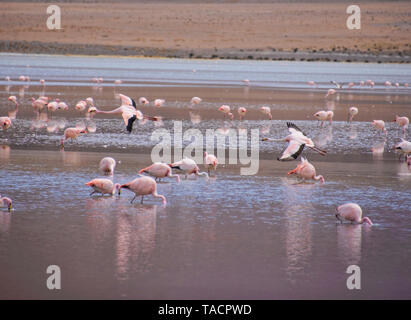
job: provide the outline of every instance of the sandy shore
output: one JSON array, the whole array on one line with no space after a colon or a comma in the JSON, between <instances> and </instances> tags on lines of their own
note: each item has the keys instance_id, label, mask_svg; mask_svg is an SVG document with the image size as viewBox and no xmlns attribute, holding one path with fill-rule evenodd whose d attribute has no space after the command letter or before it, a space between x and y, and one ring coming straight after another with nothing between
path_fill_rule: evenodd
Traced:
<instances>
[{"instance_id":1,"label":"sandy shore","mask_svg":"<svg viewBox=\"0 0 411 320\"><path fill-rule=\"evenodd\" d=\"M393 2L361 3L361 30L349 30L346 26L346 12L347 3L277 3L273 4L229 3L220 4L148 3L94 3L90 4L70 3L61 3L62 21L62 30L47 30L46 21L48 16L46 13L47 3L0 3L0 51L9 52L108 55L131 55L173 57L248 59L350 61L389 62L411 62L410 24L408 18L411 13L411 4L405 1Z\"/></svg>"}]
</instances>

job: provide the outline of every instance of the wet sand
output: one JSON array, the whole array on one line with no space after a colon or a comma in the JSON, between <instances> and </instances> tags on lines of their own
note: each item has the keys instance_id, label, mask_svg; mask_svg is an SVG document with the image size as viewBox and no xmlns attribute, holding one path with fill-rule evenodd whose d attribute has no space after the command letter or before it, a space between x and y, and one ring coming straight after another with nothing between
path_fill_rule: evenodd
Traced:
<instances>
[{"instance_id":1,"label":"wet sand","mask_svg":"<svg viewBox=\"0 0 411 320\"><path fill-rule=\"evenodd\" d=\"M411 10L409 1L387 1L369 2L360 4L362 30L348 30L346 24L348 3L301 2L290 3L127 3L88 3L61 3L62 17L62 29L57 31L49 31L46 26L46 3L20 3L4 2L0 3L2 15L0 21L0 52L11 52L60 54L115 55L153 56L158 57L244 59L350 61L385 62L410 62L410 43L408 35L411 30L407 20Z\"/></svg>"}]
</instances>

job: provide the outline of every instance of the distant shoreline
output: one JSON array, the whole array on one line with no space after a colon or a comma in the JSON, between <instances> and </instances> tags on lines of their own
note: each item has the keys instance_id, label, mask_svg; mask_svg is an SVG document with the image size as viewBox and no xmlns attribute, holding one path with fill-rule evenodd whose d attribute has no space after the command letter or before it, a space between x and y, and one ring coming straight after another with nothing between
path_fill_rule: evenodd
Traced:
<instances>
[{"instance_id":1,"label":"distant shoreline","mask_svg":"<svg viewBox=\"0 0 411 320\"><path fill-rule=\"evenodd\" d=\"M92 44L71 44L52 42L26 41L14 41L0 40L0 52L5 53L49 54L78 55L86 55L95 56L99 55L118 56L127 56L169 58L206 59L234 59L243 60L306 61L315 61L379 63L411 63L411 56L400 52L396 53L390 52L373 53L353 51L348 50L342 51L295 51L263 50L257 49L253 50L227 49L214 50L200 49L195 50L183 49L146 48L127 46L115 46Z\"/></svg>"}]
</instances>

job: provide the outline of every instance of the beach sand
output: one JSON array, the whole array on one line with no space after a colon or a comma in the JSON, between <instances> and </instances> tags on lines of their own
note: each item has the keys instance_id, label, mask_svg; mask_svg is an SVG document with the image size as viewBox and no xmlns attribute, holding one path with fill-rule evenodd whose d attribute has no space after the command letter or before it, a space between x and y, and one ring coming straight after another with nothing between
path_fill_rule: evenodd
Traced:
<instances>
[{"instance_id":1,"label":"beach sand","mask_svg":"<svg viewBox=\"0 0 411 320\"><path fill-rule=\"evenodd\" d=\"M297 60L411 62L410 22L411 5L408 1L391 2L361 3L361 30L349 30L346 26L348 3L309 3L305 2L289 3L191 3L88 3L60 3L62 30L48 30L46 24L48 16L46 12L47 3L16 3L8 2L0 3L0 51L9 52L84 54L166 56L171 57Z\"/></svg>"}]
</instances>

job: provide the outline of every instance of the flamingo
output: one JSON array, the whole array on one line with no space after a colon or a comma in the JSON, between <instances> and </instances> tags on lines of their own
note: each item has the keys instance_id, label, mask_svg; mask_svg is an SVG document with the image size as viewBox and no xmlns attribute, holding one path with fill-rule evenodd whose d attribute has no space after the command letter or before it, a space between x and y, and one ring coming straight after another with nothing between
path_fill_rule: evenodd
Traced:
<instances>
[{"instance_id":1,"label":"flamingo","mask_svg":"<svg viewBox=\"0 0 411 320\"><path fill-rule=\"evenodd\" d=\"M146 105L150 104L149 103L149 100L148 100L144 97L140 97L139 100L139 104Z\"/></svg>"},{"instance_id":2,"label":"flamingo","mask_svg":"<svg viewBox=\"0 0 411 320\"><path fill-rule=\"evenodd\" d=\"M226 105L223 105L219 107L218 110L219 111L224 113L224 118L225 118L227 114L229 116L231 120L234 118L233 113L232 115L230 106Z\"/></svg>"},{"instance_id":3,"label":"flamingo","mask_svg":"<svg viewBox=\"0 0 411 320\"><path fill-rule=\"evenodd\" d=\"M190 99L190 104L189 109L192 109L194 105L195 105L199 104L202 100L201 98L197 97L192 97L191 101Z\"/></svg>"},{"instance_id":4,"label":"flamingo","mask_svg":"<svg viewBox=\"0 0 411 320\"><path fill-rule=\"evenodd\" d=\"M333 95L337 92L336 91L335 89L330 89L326 92L328 93L325 95L326 98L331 95Z\"/></svg>"},{"instance_id":5,"label":"flamingo","mask_svg":"<svg viewBox=\"0 0 411 320\"><path fill-rule=\"evenodd\" d=\"M242 120L245 115L247 111L245 107L240 107L239 109L238 107L238 113L240 118L240 122Z\"/></svg>"},{"instance_id":6,"label":"flamingo","mask_svg":"<svg viewBox=\"0 0 411 320\"><path fill-rule=\"evenodd\" d=\"M407 165L409 170L411 170L411 155L408 155L407 158Z\"/></svg>"},{"instance_id":7,"label":"flamingo","mask_svg":"<svg viewBox=\"0 0 411 320\"><path fill-rule=\"evenodd\" d=\"M90 196L94 194L95 193L101 193L104 197L104 193L105 194L113 195L120 190L121 185L119 183L113 184L112 180L97 178L99 179L94 179L86 183L85 184L85 185L93 188L94 190L90 194Z\"/></svg>"},{"instance_id":8,"label":"flamingo","mask_svg":"<svg viewBox=\"0 0 411 320\"><path fill-rule=\"evenodd\" d=\"M387 136L387 131L385 127L385 122L382 120L373 120L373 123L372 121L371 125L378 130L379 130L383 131Z\"/></svg>"},{"instance_id":9,"label":"flamingo","mask_svg":"<svg viewBox=\"0 0 411 320\"><path fill-rule=\"evenodd\" d=\"M14 103L15 103L17 109L18 106L17 96L16 98L16 96L9 96L8 99L10 101Z\"/></svg>"},{"instance_id":10,"label":"flamingo","mask_svg":"<svg viewBox=\"0 0 411 320\"><path fill-rule=\"evenodd\" d=\"M5 116L6 117L0 117L0 125L2 129L3 130L7 130L11 125L11 120L10 118Z\"/></svg>"},{"instance_id":11,"label":"flamingo","mask_svg":"<svg viewBox=\"0 0 411 320\"><path fill-rule=\"evenodd\" d=\"M134 100L122 94L119 94L122 102L121 106L113 110L109 111L104 111L100 110L93 106L88 109L89 114L95 113L106 114L117 114L121 113L123 119L125 123L127 131L130 133L132 131L132 127L135 120L147 119L149 120L156 121L160 120L156 117L152 117L144 116L142 112L136 109L136 105Z\"/></svg>"},{"instance_id":12,"label":"flamingo","mask_svg":"<svg viewBox=\"0 0 411 320\"><path fill-rule=\"evenodd\" d=\"M324 151L315 146L313 141L309 138L293 123L287 121L287 126L290 133L289 135L282 139L275 139L263 138L262 141L284 142L284 141L289 143L287 147L283 152L281 157L277 158L277 160L282 161L288 161L297 159L302 152L305 146L306 146L319 153L319 154L324 156L326 153L325 149Z\"/></svg>"},{"instance_id":13,"label":"flamingo","mask_svg":"<svg viewBox=\"0 0 411 320\"><path fill-rule=\"evenodd\" d=\"M75 105L75 109L79 111L81 111L85 110L86 106L87 106L87 102L83 100L81 100Z\"/></svg>"},{"instance_id":14,"label":"flamingo","mask_svg":"<svg viewBox=\"0 0 411 320\"><path fill-rule=\"evenodd\" d=\"M39 80L40 84L44 86L45 84L45 80L43 79L41 79Z\"/></svg>"},{"instance_id":15,"label":"flamingo","mask_svg":"<svg viewBox=\"0 0 411 320\"><path fill-rule=\"evenodd\" d=\"M64 144L66 140L71 139L72 141L78 137L81 133L87 133L87 131L82 128L77 128L69 127L71 128L67 128L64 132L64 138L61 139L61 147L64 148Z\"/></svg>"},{"instance_id":16,"label":"flamingo","mask_svg":"<svg viewBox=\"0 0 411 320\"><path fill-rule=\"evenodd\" d=\"M394 146L394 149L398 152L400 153L399 159L401 159L401 157L403 154L408 157L408 155L411 155L411 142L404 140L406 139L401 138L401 142L400 142Z\"/></svg>"},{"instance_id":17,"label":"flamingo","mask_svg":"<svg viewBox=\"0 0 411 320\"><path fill-rule=\"evenodd\" d=\"M342 89L344 85L344 83L340 84L334 81L331 81L329 82L335 85L337 89Z\"/></svg>"},{"instance_id":18,"label":"flamingo","mask_svg":"<svg viewBox=\"0 0 411 320\"><path fill-rule=\"evenodd\" d=\"M117 85L122 84L122 80L118 79L114 81L114 84Z\"/></svg>"},{"instance_id":19,"label":"flamingo","mask_svg":"<svg viewBox=\"0 0 411 320\"><path fill-rule=\"evenodd\" d=\"M272 120L272 116L270 107L265 106L261 106L263 107L260 107L260 111L264 114L268 115L269 119Z\"/></svg>"},{"instance_id":20,"label":"flamingo","mask_svg":"<svg viewBox=\"0 0 411 320\"><path fill-rule=\"evenodd\" d=\"M116 164L116 160L114 158L110 157L106 157L102 159L99 164L99 169L108 175L113 175Z\"/></svg>"},{"instance_id":21,"label":"flamingo","mask_svg":"<svg viewBox=\"0 0 411 320\"><path fill-rule=\"evenodd\" d=\"M336 208L337 212L336 217L342 224L343 220L347 220L351 222L352 223L362 224L363 223L367 223L371 226L373 224L369 218L367 217L362 218L362 210L361 208L358 204L354 203L346 203Z\"/></svg>"},{"instance_id":22,"label":"flamingo","mask_svg":"<svg viewBox=\"0 0 411 320\"><path fill-rule=\"evenodd\" d=\"M357 108L353 106L349 108L348 118L348 122L350 122L351 123L353 119L354 116L358 114L359 110L358 112L358 108Z\"/></svg>"},{"instance_id":23,"label":"flamingo","mask_svg":"<svg viewBox=\"0 0 411 320\"><path fill-rule=\"evenodd\" d=\"M313 115L316 117L318 121L321 121L321 127L323 126L324 122L328 120L330 124L332 123L332 119L334 115L333 111L319 111Z\"/></svg>"},{"instance_id":24,"label":"flamingo","mask_svg":"<svg viewBox=\"0 0 411 320\"><path fill-rule=\"evenodd\" d=\"M395 120L392 121L395 122L401 127L402 127L403 133L404 135L408 127L409 123L409 118L405 116L401 117L400 118L397 114Z\"/></svg>"},{"instance_id":25,"label":"flamingo","mask_svg":"<svg viewBox=\"0 0 411 320\"><path fill-rule=\"evenodd\" d=\"M187 179L187 175L194 174L198 176L206 176L208 179L208 174L205 172L200 172L198 167L194 160L186 157L181 160L172 164L168 165L173 169L177 169L184 172L185 174L185 179Z\"/></svg>"},{"instance_id":26,"label":"flamingo","mask_svg":"<svg viewBox=\"0 0 411 320\"><path fill-rule=\"evenodd\" d=\"M9 213L12 209L12 200L10 198L6 197L1 197L1 194L0 197L0 207L2 207L7 206Z\"/></svg>"},{"instance_id":27,"label":"flamingo","mask_svg":"<svg viewBox=\"0 0 411 320\"><path fill-rule=\"evenodd\" d=\"M218 163L218 162L217 158L213 155L206 152L204 152L204 164L207 168L208 172L208 175L210 175L210 171L211 169L214 170L214 175L216 175L216 170Z\"/></svg>"},{"instance_id":28,"label":"flamingo","mask_svg":"<svg viewBox=\"0 0 411 320\"><path fill-rule=\"evenodd\" d=\"M34 99L32 96L32 106L34 110L40 112L47 106L48 102L48 98L46 97L39 97L38 99Z\"/></svg>"},{"instance_id":29,"label":"flamingo","mask_svg":"<svg viewBox=\"0 0 411 320\"><path fill-rule=\"evenodd\" d=\"M166 177L175 178L179 184L180 180L180 178L178 175L174 175L173 176L171 167L165 163L157 162L156 162L151 165L145 168L141 169L138 173L141 174L146 173L151 176L155 177L155 181L159 180Z\"/></svg>"},{"instance_id":30,"label":"flamingo","mask_svg":"<svg viewBox=\"0 0 411 320\"><path fill-rule=\"evenodd\" d=\"M154 106L156 107L160 107L164 105L165 104L165 100L163 99L155 99L154 102Z\"/></svg>"},{"instance_id":31,"label":"flamingo","mask_svg":"<svg viewBox=\"0 0 411 320\"><path fill-rule=\"evenodd\" d=\"M392 85L390 81L385 81L384 85L387 87L391 87Z\"/></svg>"},{"instance_id":32,"label":"flamingo","mask_svg":"<svg viewBox=\"0 0 411 320\"><path fill-rule=\"evenodd\" d=\"M316 181L320 180L322 184L323 183L325 182L324 177L321 175L316 176L316 170L314 166L305 158L301 157L301 161L294 170L288 171L288 175L292 174L296 174L304 180L311 180L311 179Z\"/></svg>"},{"instance_id":33,"label":"flamingo","mask_svg":"<svg viewBox=\"0 0 411 320\"><path fill-rule=\"evenodd\" d=\"M318 83L317 85L314 81L308 81L307 84L314 87L314 86L317 87L318 87Z\"/></svg>"},{"instance_id":34,"label":"flamingo","mask_svg":"<svg viewBox=\"0 0 411 320\"><path fill-rule=\"evenodd\" d=\"M152 195L157 198L161 198L164 205L166 204L166 198L162 195L157 194L157 184L153 178L145 176L141 176L128 183L121 185L119 190L118 192L119 196L121 192L121 188L128 189L136 194L135 195L134 198L129 202L131 203L134 201L137 196L142 196L141 201L141 203L143 203L143 199L145 195L153 194Z\"/></svg>"},{"instance_id":35,"label":"flamingo","mask_svg":"<svg viewBox=\"0 0 411 320\"><path fill-rule=\"evenodd\" d=\"M245 85L249 86L250 84L250 80L248 79L243 79L242 81Z\"/></svg>"},{"instance_id":36,"label":"flamingo","mask_svg":"<svg viewBox=\"0 0 411 320\"><path fill-rule=\"evenodd\" d=\"M10 76L6 76L5 79L5 81L11 81L11 80Z\"/></svg>"}]
</instances>

